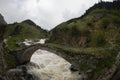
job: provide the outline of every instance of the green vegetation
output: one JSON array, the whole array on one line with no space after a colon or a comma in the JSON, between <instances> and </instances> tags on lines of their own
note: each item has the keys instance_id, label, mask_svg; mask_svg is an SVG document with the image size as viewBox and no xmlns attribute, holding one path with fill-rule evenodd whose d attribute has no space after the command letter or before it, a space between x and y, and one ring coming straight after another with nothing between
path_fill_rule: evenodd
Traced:
<instances>
[{"instance_id":1,"label":"green vegetation","mask_svg":"<svg viewBox=\"0 0 120 80\"><path fill-rule=\"evenodd\" d=\"M10 53L10 51L6 48L4 48L4 55L5 61L7 65L7 69L15 68L17 65L17 61L14 55L12 54L14 53Z\"/></svg>"},{"instance_id":2,"label":"green vegetation","mask_svg":"<svg viewBox=\"0 0 120 80\"><path fill-rule=\"evenodd\" d=\"M102 31L97 31L97 32L93 34L91 42L91 46L98 47L96 46L102 47L106 44L105 35L106 34Z\"/></svg>"},{"instance_id":3,"label":"green vegetation","mask_svg":"<svg viewBox=\"0 0 120 80\"><path fill-rule=\"evenodd\" d=\"M6 26L5 24L0 24L0 43L3 38Z\"/></svg>"},{"instance_id":4,"label":"green vegetation","mask_svg":"<svg viewBox=\"0 0 120 80\"><path fill-rule=\"evenodd\" d=\"M96 59L97 63L96 65L93 65L97 67L91 67L90 64L78 64L80 67L80 71L86 72L88 70L92 70L89 74L89 72L87 73L89 78L93 79L95 76L95 75L98 76L103 75L105 69L107 69L111 68L111 66L115 63L115 59L120 49L120 45L119 44L115 46L108 48L104 48L98 47L100 48L96 47L98 48L93 47L85 48L78 48L66 46L57 44L48 43L44 45L47 45L45 46L51 47L58 50L59 51L65 53L70 56L74 57L76 55L80 55L84 54L89 55L90 58L92 55L95 55L99 57L101 56L101 59L100 57L97 61Z\"/></svg>"},{"instance_id":5,"label":"green vegetation","mask_svg":"<svg viewBox=\"0 0 120 80\"><path fill-rule=\"evenodd\" d=\"M92 80L98 80L94 77L98 76L96 77L103 75L105 71L104 70L111 68L111 67L115 62L115 58L120 50L120 6L120 2L115 1L113 2L103 2L96 4L88 10L86 12L84 15L78 18L73 19L66 22L62 23L50 31L50 37L46 42L45 46L52 48L64 53L73 58L82 54L87 55L89 56L87 58L85 55L85 59L83 58L85 61L89 60L92 62L96 61L97 62L93 63L94 66L90 66L93 64L86 63L82 64L83 63L78 64L79 66L79 70L84 72L87 70L91 70L91 72L89 73L87 73L89 78ZM0 36L2 36L8 40L7 43L8 51L7 49L5 54L4 54L6 62L7 62L8 66L8 68L12 68L16 63L15 57L9 52L16 50L20 50L24 48L25 47L22 43L25 39L36 40L40 39L41 38L45 38L49 36L46 30L44 30L40 28L30 20L27 20L21 23L16 23L5 26L5 28L4 29L4 25L0 26L0 33L4 33L5 34L0 34Z\"/></svg>"},{"instance_id":6,"label":"green vegetation","mask_svg":"<svg viewBox=\"0 0 120 80\"><path fill-rule=\"evenodd\" d=\"M79 18L68 21L63 23L59 25L51 31L52 34L50 38L47 42L49 43L62 44L68 46L79 47L103 47L114 46L114 45L119 43L120 41L119 37L120 35L120 14L119 16L120 10L116 10L112 9L111 10L103 9L96 9L94 10L93 10L87 15L82 18Z\"/></svg>"},{"instance_id":7,"label":"green vegetation","mask_svg":"<svg viewBox=\"0 0 120 80\"><path fill-rule=\"evenodd\" d=\"M25 47L24 46L22 43L25 39L35 40L39 40L38 39L47 37L48 35L47 31L40 28L38 27L40 26L32 25L31 25L25 22L21 22L23 23L17 23L11 24L7 26L4 34L4 39L5 37L8 41L7 40L8 45L7 43L9 49L12 50L19 50Z\"/></svg>"},{"instance_id":8,"label":"green vegetation","mask_svg":"<svg viewBox=\"0 0 120 80\"><path fill-rule=\"evenodd\" d=\"M98 48L93 47L85 48L79 48L66 46L57 44L48 43L44 45L51 47L52 47L59 50L64 52L68 54L73 54L74 55L79 54L77 55L82 54L88 54L95 55L106 56L111 53L111 50L113 49L105 48L98 47L100 48L96 47Z\"/></svg>"},{"instance_id":9,"label":"green vegetation","mask_svg":"<svg viewBox=\"0 0 120 80\"><path fill-rule=\"evenodd\" d=\"M94 78L96 76L94 75L99 76L104 74L102 73L106 72L103 70L108 69L110 69L111 68L114 63L115 65L115 60L118 53L120 49L120 45L119 44L106 51L107 52L109 53L108 57L105 57L99 60L98 64L97 62L97 67L95 69L94 68L92 72L88 74L90 78Z\"/></svg>"},{"instance_id":10,"label":"green vegetation","mask_svg":"<svg viewBox=\"0 0 120 80\"><path fill-rule=\"evenodd\" d=\"M86 12L84 15L78 18L73 19L66 22L62 23L49 32L51 33L50 39L47 41L46 45L52 47L56 48L59 50L64 52L69 55L72 55L72 57L75 55L85 54L90 56L88 57L90 57L94 55L99 57L101 56L103 57L96 60L96 59L94 60L98 63L93 65L96 66L93 68L90 64L86 63L82 64L78 64L80 67L80 71L86 72L84 71L88 70L92 70L91 71L90 73L87 73L89 78L93 80L97 80L98 76L103 75L104 75L105 71L105 70L109 70L115 62L115 59L117 55L120 50L120 10L120 2L115 2L115 1L113 2L104 2L96 4L88 10ZM86 58L85 61L87 60ZM88 60L90 60L89 58Z\"/></svg>"}]
</instances>

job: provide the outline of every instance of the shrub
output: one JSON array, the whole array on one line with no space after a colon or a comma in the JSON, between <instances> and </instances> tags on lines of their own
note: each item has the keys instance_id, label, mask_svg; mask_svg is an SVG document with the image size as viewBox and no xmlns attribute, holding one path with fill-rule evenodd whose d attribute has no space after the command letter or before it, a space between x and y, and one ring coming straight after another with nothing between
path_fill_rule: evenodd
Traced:
<instances>
[{"instance_id":1,"label":"shrub","mask_svg":"<svg viewBox=\"0 0 120 80\"><path fill-rule=\"evenodd\" d=\"M97 31L99 32L95 32L92 36L92 42L91 40L92 46L97 47L101 47L105 46L106 42L105 35L103 31Z\"/></svg>"},{"instance_id":2,"label":"shrub","mask_svg":"<svg viewBox=\"0 0 120 80\"><path fill-rule=\"evenodd\" d=\"M10 51L6 48L5 47L4 56L7 66L7 69L15 68L17 64L17 61L14 55L10 53Z\"/></svg>"},{"instance_id":3,"label":"shrub","mask_svg":"<svg viewBox=\"0 0 120 80\"><path fill-rule=\"evenodd\" d=\"M100 28L102 29L106 29L108 26L111 20L108 18L104 18L104 20L103 18L99 24Z\"/></svg>"}]
</instances>

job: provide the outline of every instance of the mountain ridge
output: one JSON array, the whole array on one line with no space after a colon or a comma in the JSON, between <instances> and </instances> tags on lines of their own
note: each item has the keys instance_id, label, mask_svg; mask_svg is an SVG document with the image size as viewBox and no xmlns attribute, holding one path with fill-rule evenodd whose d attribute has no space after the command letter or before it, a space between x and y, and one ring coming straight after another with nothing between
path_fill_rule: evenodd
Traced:
<instances>
[{"instance_id":1,"label":"mountain ridge","mask_svg":"<svg viewBox=\"0 0 120 80\"><path fill-rule=\"evenodd\" d=\"M20 23L27 23L34 26L37 26L32 20L28 19L25 20Z\"/></svg>"},{"instance_id":2,"label":"mountain ridge","mask_svg":"<svg viewBox=\"0 0 120 80\"><path fill-rule=\"evenodd\" d=\"M119 20L120 14L119 15L120 10L120 1L115 1L113 2L103 2L96 4L86 11L86 13L80 17L69 20L60 24L50 31L51 35L50 40L48 40L48 44L49 42L52 43L60 44L64 45L76 47L100 47L113 45L119 42L119 38L117 38L119 35L119 29L120 23L119 25L120 19ZM114 41L112 38L114 37L110 37L109 33L113 33L110 35L115 35L118 36L114 38ZM113 32L111 31L114 30Z\"/></svg>"},{"instance_id":3,"label":"mountain ridge","mask_svg":"<svg viewBox=\"0 0 120 80\"><path fill-rule=\"evenodd\" d=\"M42 38L46 38L48 35L48 31L44 29L43 29L39 26L35 24L32 20L28 19L23 21L19 23L15 22L17 23L8 24L6 23L3 16L1 14L0 17L0 31L1 35L0 33L1 40L3 39L7 39L7 43L8 47L10 50L14 50L21 49L23 47L24 47L26 46L21 43L26 39L29 39L34 41L35 40L41 39Z\"/></svg>"},{"instance_id":4,"label":"mountain ridge","mask_svg":"<svg viewBox=\"0 0 120 80\"><path fill-rule=\"evenodd\" d=\"M96 4L87 10L85 14L80 17L69 20L60 24L50 31L50 39L47 41L46 41L49 46L52 46L59 49L64 52L68 54L68 56L71 55L71 61L76 61L76 62L72 64L76 65L75 64L78 66L77 69L86 76L88 80L120 80L119 74L120 76L120 70L119 66L120 63L118 59L120 59L120 55L119 57L120 51L120 1L115 1L113 2L103 2ZM81 56L79 57L75 57L75 55L77 56ZM101 59L100 56L100 55L102 55Z\"/></svg>"}]
</instances>

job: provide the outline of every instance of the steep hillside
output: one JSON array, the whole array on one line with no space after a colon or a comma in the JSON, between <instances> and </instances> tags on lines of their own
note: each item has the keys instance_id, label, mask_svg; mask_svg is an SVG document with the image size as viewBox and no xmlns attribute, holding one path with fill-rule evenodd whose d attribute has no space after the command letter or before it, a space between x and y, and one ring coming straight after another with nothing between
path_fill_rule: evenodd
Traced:
<instances>
[{"instance_id":1,"label":"steep hillside","mask_svg":"<svg viewBox=\"0 0 120 80\"><path fill-rule=\"evenodd\" d=\"M120 1L116 1L112 2L104 2L96 4L88 10L86 12L84 15L78 18L73 19L66 22L62 23L56 27L52 30L51 31L51 37L49 41L48 39L48 43L54 43L68 46L77 47L105 47L112 46L116 44L120 43L120 10Z\"/></svg>"},{"instance_id":2,"label":"steep hillside","mask_svg":"<svg viewBox=\"0 0 120 80\"><path fill-rule=\"evenodd\" d=\"M80 71L81 75L83 73L86 77L87 75L88 80L120 80L120 76L119 78L120 72L120 67L119 69L120 63L120 58L119 54L120 50L120 1L116 1L112 2L103 2L96 4L89 9L87 10L85 14L78 18L73 19L66 22L62 23L50 31L50 35L51 35L50 39L48 40L46 45L54 47L68 54L68 58L71 54L70 60L73 61L73 66Z\"/></svg>"},{"instance_id":3,"label":"steep hillside","mask_svg":"<svg viewBox=\"0 0 120 80\"><path fill-rule=\"evenodd\" d=\"M3 16L0 14L0 24L6 24L6 21L5 21Z\"/></svg>"},{"instance_id":4,"label":"steep hillside","mask_svg":"<svg viewBox=\"0 0 120 80\"><path fill-rule=\"evenodd\" d=\"M3 37L2 39L6 26L6 21L5 21L3 16L0 14L0 41L2 41Z\"/></svg>"},{"instance_id":5,"label":"steep hillside","mask_svg":"<svg viewBox=\"0 0 120 80\"><path fill-rule=\"evenodd\" d=\"M6 30L5 28L4 38L8 39L7 40L8 46L9 49L13 50L17 50L23 48L24 46L22 43L25 39L34 40L32 41L37 40L42 38L46 38L48 34L47 35L47 31L42 29L33 22L30 20L26 20L20 23L16 23L7 25Z\"/></svg>"},{"instance_id":6,"label":"steep hillside","mask_svg":"<svg viewBox=\"0 0 120 80\"><path fill-rule=\"evenodd\" d=\"M6 27L6 23L2 15L0 13L0 80L4 80L1 78L4 76L6 69L6 63L4 57L3 46L2 45L4 44L2 44L4 32Z\"/></svg>"}]
</instances>

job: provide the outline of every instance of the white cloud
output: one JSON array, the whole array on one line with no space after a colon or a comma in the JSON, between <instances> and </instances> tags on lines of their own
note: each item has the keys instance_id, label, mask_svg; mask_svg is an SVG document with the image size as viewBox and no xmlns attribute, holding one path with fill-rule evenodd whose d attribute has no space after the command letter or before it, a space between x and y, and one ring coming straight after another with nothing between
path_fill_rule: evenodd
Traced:
<instances>
[{"instance_id":1,"label":"white cloud","mask_svg":"<svg viewBox=\"0 0 120 80\"><path fill-rule=\"evenodd\" d=\"M0 12L5 18L8 23L19 22L20 22L26 19L30 19L32 20L43 28L47 29L51 29L62 22L63 22L70 19L77 17L80 17L85 11L87 9L94 4L98 2L98 0L0 0ZM109 0L104 0L107 1L111 1Z\"/></svg>"}]
</instances>

